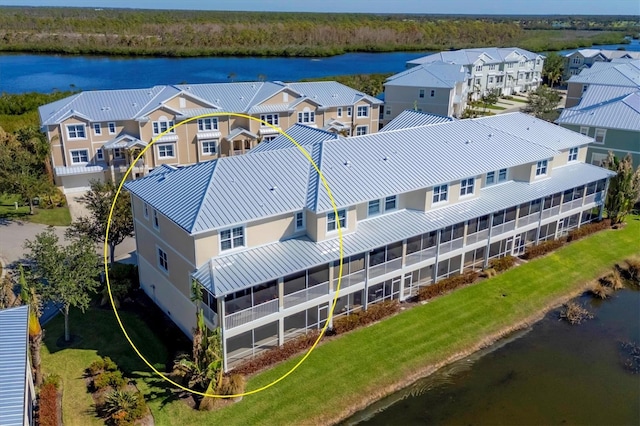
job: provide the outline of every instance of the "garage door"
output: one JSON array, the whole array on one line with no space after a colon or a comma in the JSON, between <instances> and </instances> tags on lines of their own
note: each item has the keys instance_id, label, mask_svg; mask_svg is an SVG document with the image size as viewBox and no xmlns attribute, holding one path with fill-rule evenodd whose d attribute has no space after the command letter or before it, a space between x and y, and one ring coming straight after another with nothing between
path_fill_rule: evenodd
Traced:
<instances>
[{"instance_id":1,"label":"garage door","mask_svg":"<svg viewBox=\"0 0 640 426\"><path fill-rule=\"evenodd\" d=\"M90 188L90 180L102 180L104 173L96 173L94 174L89 174L66 176L62 177L62 184L64 188L64 194L70 194L84 192L88 191Z\"/></svg>"}]
</instances>

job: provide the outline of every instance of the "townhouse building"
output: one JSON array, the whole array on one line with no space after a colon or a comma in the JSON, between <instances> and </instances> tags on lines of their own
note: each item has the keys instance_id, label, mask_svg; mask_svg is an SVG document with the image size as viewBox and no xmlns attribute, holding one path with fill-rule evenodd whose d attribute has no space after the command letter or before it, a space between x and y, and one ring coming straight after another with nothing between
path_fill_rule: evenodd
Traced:
<instances>
[{"instance_id":1,"label":"townhouse building","mask_svg":"<svg viewBox=\"0 0 640 426\"><path fill-rule=\"evenodd\" d=\"M567 89L566 108L570 108L578 105L582 97L590 86L604 86L640 89L640 60L632 60L623 62L596 62L589 68L585 68L577 75L571 76L567 82Z\"/></svg>"},{"instance_id":2,"label":"townhouse building","mask_svg":"<svg viewBox=\"0 0 640 426\"><path fill-rule=\"evenodd\" d=\"M209 113L238 113L257 118L277 127L285 129L296 123L329 130L336 133L360 135L378 131L381 101L336 82L285 83L279 82L247 82L243 83L228 83L156 86L144 89L93 91L82 92L39 108L41 126L51 144L51 156L57 184L67 193L86 191L91 179L113 178L117 181L121 178L141 150L157 136L178 123ZM263 141L271 140L277 136L277 130L248 118L220 115L190 121L167 134L133 166L131 178L140 178L161 165L182 166L246 153Z\"/></svg>"},{"instance_id":3,"label":"townhouse building","mask_svg":"<svg viewBox=\"0 0 640 426\"><path fill-rule=\"evenodd\" d=\"M564 55L564 67L562 79L566 81L572 76L580 74L581 71L592 66L595 62L605 62L640 59L640 52L614 50L594 49L581 49L568 53Z\"/></svg>"},{"instance_id":4,"label":"townhouse building","mask_svg":"<svg viewBox=\"0 0 640 426\"><path fill-rule=\"evenodd\" d=\"M322 173L335 202L335 209L318 173L298 148L283 143L249 155L228 157L174 170L165 167L148 176L125 183L132 198L141 287L188 336L195 323L196 306L191 300L192 283L200 287L205 298L201 304L209 327L221 327L226 371L263 350L275 347L311 329L321 328L329 318L329 310L338 288L340 247L338 227L343 235L343 272L334 317L367 308L370 304L389 299L406 300L420 287L468 270L484 268L492 258L523 253L527 246L558 237L601 216L610 171L584 163L591 138L518 112L490 117L452 121L349 138L335 137L323 141L321 131L300 126L291 133L316 139L302 145Z\"/></svg>"},{"instance_id":5,"label":"townhouse building","mask_svg":"<svg viewBox=\"0 0 640 426\"><path fill-rule=\"evenodd\" d=\"M486 93L492 90L496 90L502 95L509 95L519 92L525 92L536 89L542 82L542 72L545 56L515 47L508 48L482 48L440 52L413 60L407 61L406 66L410 68L433 62L442 62L464 66L468 74L467 82L469 97L473 100L478 100Z\"/></svg>"},{"instance_id":6,"label":"townhouse building","mask_svg":"<svg viewBox=\"0 0 640 426\"><path fill-rule=\"evenodd\" d=\"M409 109L444 116L461 116L466 107L469 75L464 66L437 61L418 65L388 78L384 84L384 104L380 122L385 125L395 118L403 111Z\"/></svg>"}]
</instances>

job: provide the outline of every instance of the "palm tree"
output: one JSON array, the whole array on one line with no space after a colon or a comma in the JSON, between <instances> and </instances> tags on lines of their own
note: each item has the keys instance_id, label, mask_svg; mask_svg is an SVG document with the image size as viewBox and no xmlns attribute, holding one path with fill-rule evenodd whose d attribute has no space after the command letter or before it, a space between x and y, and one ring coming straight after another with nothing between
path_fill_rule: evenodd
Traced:
<instances>
[{"instance_id":1,"label":"palm tree","mask_svg":"<svg viewBox=\"0 0 640 426\"><path fill-rule=\"evenodd\" d=\"M36 292L34 286L28 284L25 276L25 272L23 266L19 265L20 277L19 275L20 296L23 302L29 306L29 321L28 325L29 339L29 345L35 384L36 386L40 386L42 382L41 360L40 351L44 334L43 330L39 321L40 309L40 300L39 296Z\"/></svg>"}]
</instances>

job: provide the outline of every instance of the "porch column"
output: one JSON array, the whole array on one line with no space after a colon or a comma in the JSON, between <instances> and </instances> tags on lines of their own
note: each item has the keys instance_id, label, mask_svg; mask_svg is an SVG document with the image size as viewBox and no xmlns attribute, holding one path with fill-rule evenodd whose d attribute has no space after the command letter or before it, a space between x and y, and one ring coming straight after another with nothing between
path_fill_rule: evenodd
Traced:
<instances>
[{"instance_id":1,"label":"porch column","mask_svg":"<svg viewBox=\"0 0 640 426\"><path fill-rule=\"evenodd\" d=\"M432 273L432 279L433 283L437 283L437 274L439 258L440 245L441 235L441 229L438 229L437 233L436 234L436 251L434 256L435 260L434 267Z\"/></svg>"},{"instance_id":2,"label":"porch column","mask_svg":"<svg viewBox=\"0 0 640 426\"><path fill-rule=\"evenodd\" d=\"M371 252L366 252L365 255L364 259L365 265L365 283L363 291L364 291L363 309L366 310L368 306L368 292L369 270L369 260L370 256L369 253Z\"/></svg>"},{"instance_id":3,"label":"porch column","mask_svg":"<svg viewBox=\"0 0 640 426\"><path fill-rule=\"evenodd\" d=\"M483 269L486 269L488 266L491 241L492 227L493 227L492 223L493 221L494 213L490 213L489 220L488 225L489 223L486 251L484 258L483 265Z\"/></svg>"},{"instance_id":4,"label":"porch column","mask_svg":"<svg viewBox=\"0 0 640 426\"><path fill-rule=\"evenodd\" d=\"M540 232L541 228L542 214L544 207L545 198L544 196L541 200L540 210L538 213L538 224L536 232L535 243L535 245L538 245L539 243Z\"/></svg>"},{"instance_id":5,"label":"porch column","mask_svg":"<svg viewBox=\"0 0 640 426\"><path fill-rule=\"evenodd\" d=\"M608 192L608 190L610 182L610 178L607 178L606 181L604 191L603 190L602 203L600 204L599 215L598 220L602 220L602 217L604 212L605 204Z\"/></svg>"},{"instance_id":6,"label":"porch column","mask_svg":"<svg viewBox=\"0 0 640 426\"><path fill-rule=\"evenodd\" d=\"M216 299L218 306L218 310L219 316L218 321L220 329L222 349L223 355L223 368L224 372L228 372L227 355L227 347L225 333L226 335L225 320L225 311L224 296Z\"/></svg>"}]
</instances>

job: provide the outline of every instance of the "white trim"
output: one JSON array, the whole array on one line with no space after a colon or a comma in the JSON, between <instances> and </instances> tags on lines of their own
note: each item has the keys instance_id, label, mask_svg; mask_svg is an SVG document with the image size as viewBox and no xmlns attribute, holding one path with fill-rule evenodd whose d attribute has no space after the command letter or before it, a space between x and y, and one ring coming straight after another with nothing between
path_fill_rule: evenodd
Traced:
<instances>
[{"instance_id":1,"label":"white trim","mask_svg":"<svg viewBox=\"0 0 640 426\"><path fill-rule=\"evenodd\" d=\"M104 152L102 148L98 148L97 147L95 156L97 161L103 161L104 159Z\"/></svg>"},{"instance_id":2,"label":"white trim","mask_svg":"<svg viewBox=\"0 0 640 426\"><path fill-rule=\"evenodd\" d=\"M545 176L548 174L549 162L546 158L545 160L539 160L536 164L536 169L535 174L536 178Z\"/></svg>"},{"instance_id":3,"label":"white trim","mask_svg":"<svg viewBox=\"0 0 640 426\"><path fill-rule=\"evenodd\" d=\"M219 252L224 254L241 249L247 248L247 242L246 225L239 225L219 230L218 234L219 246ZM234 240L239 237L234 236L234 231L238 228L242 230L242 245L235 245ZM224 241L228 241L231 245L231 248L222 249L223 240L222 233L229 231L229 240L225 239Z\"/></svg>"},{"instance_id":4,"label":"white trim","mask_svg":"<svg viewBox=\"0 0 640 426\"><path fill-rule=\"evenodd\" d=\"M579 133L583 135L588 136L589 131L589 127L587 126L580 126Z\"/></svg>"},{"instance_id":5,"label":"white trim","mask_svg":"<svg viewBox=\"0 0 640 426\"><path fill-rule=\"evenodd\" d=\"M117 134L117 129L116 122L108 122L107 125L108 133L111 135ZM111 127L113 124L113 131L111 131Z\"/></svg>"},{"instance_id":6,"label":"white trim","mask_svg":"<svg viewBox=\"0 0 640 426\"><path fill-rule=\"evenodd\" d=\"M604 145L606 140L606 137L607 129L603 128L596 128L594 134L594 144L600 145ZM601 133L602 139L601 141L598 141L598 135L599 131Z\"/></svg>"},{"instance_id":7,"label":"white trim","mask_svg":"<svg viewBox=\"0 0 640 426\"><path fill-rule=\"evenodd\" d=\"M156 149L157 155L159 159L176 158L176 144L174 143L162 143L164 144L156 145ZM167 147L171 147L171 154L173 155L165 155L161 154L161 152L160 148L164 148Z\"/></svg>"},{"instance_id":8,"label":"white trim","mask_svg":"<svg viewBox=\"0 0 640 426\"><path fill-rule=\"evenodd\" d=\"M476 178L474 177L469 177L460 180L460 193L459 198L463 198L472 196L475 194L476 184L475 185ZM465 181L466 185L462 183ZM470 190L470 192L466 192ZM463 191L465 192L463 195Z\"/></svg>"},{"instance_id":9,"label":"white trim","mask_svg":"<svg viewBox=\"0 0 640 426\"><path fill-rule=\"evenodd\" d=\"M299 211L294 214L294 227L295 231L301 231L306 229L306 219L304 211ZM298 226L298 215L301 215L302 221L302 222L301 226Z\"/></svg>"},{"instance_id":10,"label":"white trim","mask_svg":"<svg viewBox=\"0 0 640 426\"><path fill-rule=\"evenodd\" d=\"M369 105L358 105L356 111L357 115L357 118L368 118L369 116ZM361 114L361 112L362 111L365 113Z\"/></svg>"},{"instance_id":11,"label":"white trim","mask_svg":"<svg viewBox=\"0 0 640 426\"><path fill-rule=\"evenodd\" d=\"M70 159L71 164L76 165L86 165L89 161L89 150L85 148L81 148L77 149L70 149L69 152ZM84 152L84 156L87 157L85 161L75 161L74 158L74 153L80 153L80 152ZM80 154L79 158L81 159L82 154Z\"/></svg>"},{"instance_id":12,"label":"white trim","mask_svg":"<svg viewBox=\"0 0 640 426\"><path fill-rule=\"evenodd\" d=\"M99 136L102 135L101 123L93 123L92 126L93 132L95 136Z\"/></svg>"},{"instance_id":13,"label":"white trim","mask_svg":"<svg viewBox=\"0 0 640 426\"><path fill-rule=\"evenodd\" d=\"M69 124L65 125L68 140L86 140L87 136L86 127L84 123L76 123L72 124ZM72 137L70 134L70 128L73 127L76 134L78 133L78 128L82 129L83 136L81 137L76 136Z\"/></svg>"},{"instance_id":14,"label":"white trim","mask_svg":"<svg viewBox=\"0 0 640 426\"><path fill-rule=\"evenodd\" d=\"M368 126L366 125L357 125L355 129L355 136L362 136L368 134ZM359 133L360 129L364 131L364 133Z\"/></svg>"},{"instance_id":15,"label":"white trim","mask_svg":"<svg viewBox=\"0 0 640 426\"><path fill-rule=\"evenodd\" d=\"M218 145L219 141L216 139L210 139L208 140L200 140L200 149L201 155L206 156L210 156L217 155L218 151ZM209 151L210 152L205 152L204 149L205 144L206 144L210 147L211 144L213 144L213 152Z\"/></svg>"},{"instance_id":16,"label":"white trim","mask_svg":"<svg viewBox=\"0 0 640 426\"><path fill-rule=\"evenodd\" d=\"M443 184L441 185L437 185L432 188L432 206L437 205L441 205L445 204L449 202L449 185L447 184ZM444 199L440 199L440 198L443 186L444 187L445 197ZM437 193L438 199L438 201L435 201L436 193L436 188L440 189L438 195Z\"/></svg>"},{"instance_id":17,"label":"white trim","mask_svg":"<svg viewBox=\"0 0 640 426\"><path fill-rule=\"evenodd\" d=\"M348 223L348 212L347 208L337 209L337 216L333 210L326 213L326 234L330 234L337 233L338 229L338 222L343 220L340 217L340 213L344 211L344 226L340 225L340 229L343 231L347 229ZM329 227L329 215L334 214L333 221L335 228L330 230Z\"/></svg>"}]
</instances>

